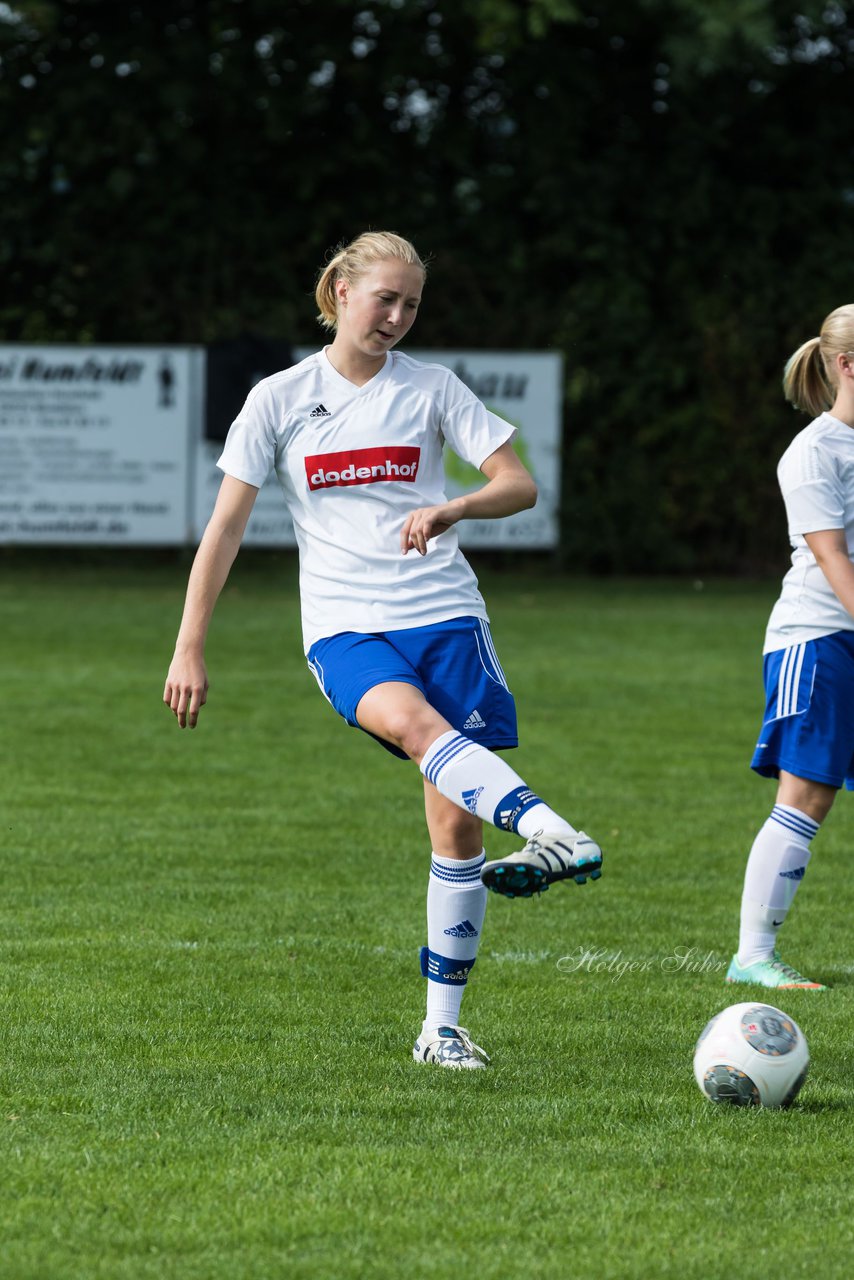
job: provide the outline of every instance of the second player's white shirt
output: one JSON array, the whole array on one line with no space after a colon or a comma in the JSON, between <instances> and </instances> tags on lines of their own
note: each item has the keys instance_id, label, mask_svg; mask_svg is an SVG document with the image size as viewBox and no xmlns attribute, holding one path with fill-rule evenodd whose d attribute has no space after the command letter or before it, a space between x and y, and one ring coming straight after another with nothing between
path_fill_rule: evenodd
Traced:
<instances>
[{"instance_id":1,"label":"second player's white shirt","mask_svg":"<svg viewBox=\"0 0 854 1280\"><path fill-rule=\"evenodd\" d=\"M324 350L256 384L230 430L218 465L225 473L260 489L274 467L293 520L300 556L300 589L305 651L317 640L343 631L376 632L431 624L466 615L488 617L473 572L459 549L456 526L429 542L427 555L400 552L400 533L407 515L416 508L444 503L443 442L476 468L515 434L515 428L490 412L452 372L441 365L425 364L399 352L390 352L382 369L365 385L357 388L334 369Z\"/></svg>"},{"instance_id":2,"label":"second player's white shirt","mask_svg":"<svg viewBox=\"0 0 854 1280\"><path fill-rule=\"evenodd\" d=\"M778 464L778 479L786 507L790 540L793 550L791 566L783 581L781 594L771 613L765 638L764 653L842 630L854 630L854 620L836 596L806 543L804 534L833 529L844 530L850 558L854 561L854 429L825 412L797 435Z\"/></svg>"}]
</instances>

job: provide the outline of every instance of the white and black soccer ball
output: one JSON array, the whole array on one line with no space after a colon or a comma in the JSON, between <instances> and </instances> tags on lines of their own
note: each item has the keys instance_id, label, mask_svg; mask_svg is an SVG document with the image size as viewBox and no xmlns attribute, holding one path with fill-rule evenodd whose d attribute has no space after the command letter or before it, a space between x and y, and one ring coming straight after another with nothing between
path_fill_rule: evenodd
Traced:
<instances>
[{"instance_id":1,"label":"white and black soccer ball","mask_svg":"<svg viewBox=\"0 0 854 1280\"><path fill-rule=\"evenodd\" d=\"M710 1020L699 1037L694 1054L694 1075L701 1090L712 1102L742 1106L787 1107L793 1102L805 1080L809 1063L809 1053L805 1037L795 1021L778 1008L757 1002L746 1002L729 1006Z\"/></svg>"}]
</instances>

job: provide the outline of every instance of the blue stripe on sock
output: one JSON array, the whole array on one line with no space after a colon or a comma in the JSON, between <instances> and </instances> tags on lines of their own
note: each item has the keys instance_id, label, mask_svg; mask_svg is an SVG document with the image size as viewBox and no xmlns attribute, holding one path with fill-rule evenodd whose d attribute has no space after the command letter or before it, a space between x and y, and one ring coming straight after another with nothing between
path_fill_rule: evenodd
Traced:
<instances>
[{"instance_id":1,"label":"blue stripe on sock","mask_svg":"<svg viewBox=\"0 0 854 1280\"><path fill-rule=\"evenodd\" d=\"M807 817L799 817L780 806L775 805L770 816L776 822L783 827L800 835L809 841L816 835L820 824Z\"/></svg>"},{"instance_id":2,"label":"blue stripe on sock","mask_svg":"<svg viewBox=\"0 0 854 1280\"><path fill-rule=\"evenodd\" d=\"M461 743L465 741L464 736L458 733L444 742L436 751L434 758L431 762L431 767L439 761L443 760L448 754L458 749Z\"/></svg>"},{"instance_id":3,"label":"blue stripe on sock","mask_svg":"<svg viewBox=\"0 0 854 1280\"><path fill-rule=\"evenodd\" d=\"M471 744L470 740L461 735L457 736L438 750L436 754L430 761L424 771L425 775L432 784L436 786L436 780L440 772L454 757Z\"/></svg>"},{"instance_id":4,"label":"blue stripe on sock","mask_svg":"<svg viewBox=\"0 0 854 1280\"><path fill-rule=\"evenodd\" d=\"M480 883L480 872L485 862L485 857L482 857L476 866L459 870L451 869L431 861L431 875L444 882L456 885L475 884Z\"/></svg>"}]
</instances>

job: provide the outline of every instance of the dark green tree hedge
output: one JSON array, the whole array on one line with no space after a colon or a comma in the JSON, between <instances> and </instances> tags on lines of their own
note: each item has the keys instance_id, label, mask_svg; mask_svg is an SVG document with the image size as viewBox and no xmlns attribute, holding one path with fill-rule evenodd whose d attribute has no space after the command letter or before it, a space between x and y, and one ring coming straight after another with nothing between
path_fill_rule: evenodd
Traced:
<instances>
[{"instance_id":1,"label":"dark green tree hedge","mask_svg":"<svg viewBox=\"0 0 854 1280\"><path fill-rule=\"evenodd\" d=\"M252 331L313 342L313 276L329 247L368 226L389 226L412 238L433 263L418 345L562 350L567 358L564 552L568 563L592 570L703 570L783 566L786 554L783 516L774 475L775 459L804 420L785 406L778 388L783 361L833 307L853 298L847 251L854 232L851 105L854 28L841 4L779 0L317 0L157 0L119 5L102 0L21 0L0 6L0 109L7 126L0 141L0 338L7 341L202 342Z\"/></svg>"}]
</instances>

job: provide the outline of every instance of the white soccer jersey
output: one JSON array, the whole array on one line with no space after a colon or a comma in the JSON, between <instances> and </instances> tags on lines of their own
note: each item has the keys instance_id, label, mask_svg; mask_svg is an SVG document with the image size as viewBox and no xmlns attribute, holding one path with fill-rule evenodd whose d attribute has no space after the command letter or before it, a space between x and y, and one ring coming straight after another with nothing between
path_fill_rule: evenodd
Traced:
<instances>
[{"instance_id":1,"label":"white soccer jersey","mask_svg":"<svg viewBox=\"0 0 854 1280\"><path fill-rule=\"evenodd\" d=\"M854 559L854 430L825 412L797 435L778 464L778 479L786 507L790 540L793 548L792 564L783 581L781 594L771 613L765 638L764 653L842 630L854 630L854 620L837 598L807 545L804 534L833 529L844 529L850 558Z\"/></svg>"},{"instance_id":2,"label":"white soccer jersey","mask_svg":"<svg viewBox=\"0 0 854 1280\"><path fill-rule=\"evenodd\" d=\"M361 388L339 374L322 351L256 384L229 432L218 466L227 474L260 488L274 467L293 520L299 551L303 638L306 652L316 640L346 631L375 632L427 625L466 615L488 618L474 574L459 549L456 526L429 542L427 556L400 553L400 532L407 515L416 508L446 502L442 453L445 440L462 459L477 467L515 433L515 428L489 411L447 367L420 362L399 352L389 352L383 369Z\"/></svg>"}]
</instances>

